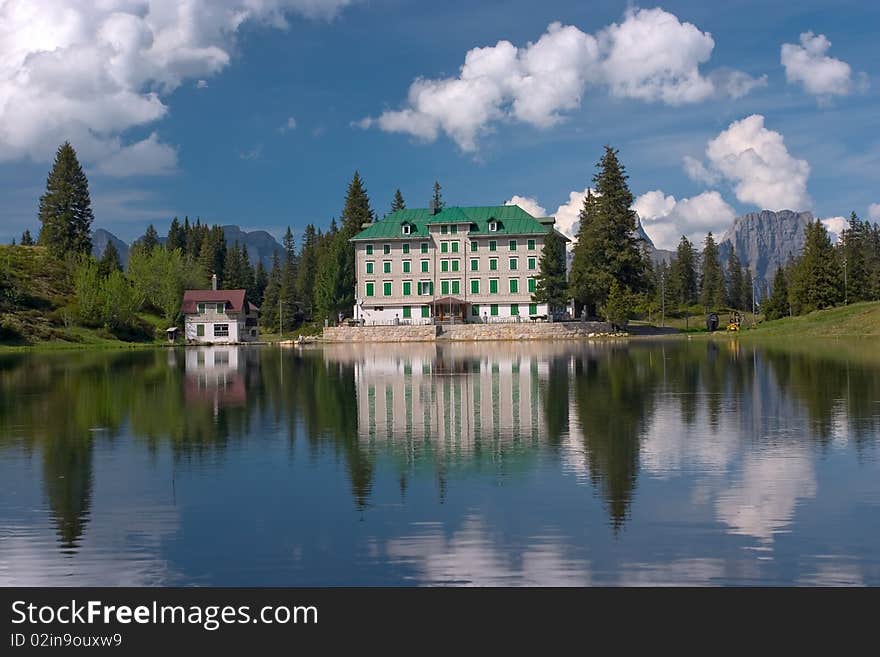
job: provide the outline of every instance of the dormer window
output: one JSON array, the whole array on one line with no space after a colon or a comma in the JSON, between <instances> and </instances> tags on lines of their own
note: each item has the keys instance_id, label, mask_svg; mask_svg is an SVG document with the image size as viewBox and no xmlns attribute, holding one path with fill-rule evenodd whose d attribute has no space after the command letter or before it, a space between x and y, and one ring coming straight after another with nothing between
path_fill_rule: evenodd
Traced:
<instances>
[{"instance_id":1,"label":"dormer window","mask_svg":"<svg viewBox=\"0 0 880 657\"><path fill-rule=\"evenodd\" d=\"M496 232L497 230L497 222L493 220L489 222L488 226L488 230L491 232Z\"/></svg>"},{"instance_id":2,"label":"dormer window","mask_svg":"<svg viewBox=\"0 0 880 657\"><path fill-rule=\"evenodd\" d=\"M410 235L411 233L411 226L408 224L403 224L402 227L402 234L405 235Z\"/></svg>"}]
</instances>

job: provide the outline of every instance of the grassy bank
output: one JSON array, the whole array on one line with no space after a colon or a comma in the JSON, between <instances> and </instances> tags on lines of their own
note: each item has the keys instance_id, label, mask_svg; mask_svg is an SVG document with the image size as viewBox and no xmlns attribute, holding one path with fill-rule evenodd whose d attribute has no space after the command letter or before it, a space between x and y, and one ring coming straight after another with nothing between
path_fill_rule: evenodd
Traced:
<instances>
[{"instance_id":1,"label":"grassy bank","mask_svg":"<svg viewBox=\"0 0 880 657\"><path fill-rule=\"evenodd\" d=\"M0 351L124 348L155 346L163 343L156 338L165 328L162 318L146 313L138 314L136 325L122 333L116 333L104 327L89 327L78 324L70 273L66 263L50 257L42 247L0 245Z\"/></svg>"},{"instance_id":2,"label":"grassy bank","mask_svg":"<svg viewBox=\"0 0 880 657\"><path fill-rule=\"evenodd\" d=\"M880 338L880 302L865 302L818 311L801 316L783 318L778 320L762 322L755 327L741 333L742 337L791 338Z\"/></svg>"}]
</instances>

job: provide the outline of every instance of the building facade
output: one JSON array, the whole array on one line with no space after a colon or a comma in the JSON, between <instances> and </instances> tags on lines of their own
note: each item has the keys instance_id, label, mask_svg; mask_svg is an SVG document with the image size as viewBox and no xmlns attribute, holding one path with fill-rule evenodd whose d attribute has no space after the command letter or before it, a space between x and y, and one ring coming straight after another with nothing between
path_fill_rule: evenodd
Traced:
<instances>
[{"instance_id":1,"label":"building facade","mask_svg":"<svg viewBox=\"0 0 880 657\"><path fill-rule=\"evenodd\" d=\"M258 340L258 308L245 299L246 290L186 290L183 296L182 311L184 317L184 335L187 343L203 343L207 344L248 342Z\"/></svg>"},{"instance_id":2,"label":"building facade","mask_svg":"<svg viewBox=\"0 0 880 657\"><path fill-rule=\"evenodd\" d=\"M427 323L435 321L480 322L527 320L531 317L548 315L548 306L532 301L539 270L539 262L545 238L554 228L555 218L535 218L517 206L488 206L484 207L449 207L441 209L405 209L365 226L352 240L355 246L356 284L354 318L366 324Z\"/></svg>"}]
</instances>

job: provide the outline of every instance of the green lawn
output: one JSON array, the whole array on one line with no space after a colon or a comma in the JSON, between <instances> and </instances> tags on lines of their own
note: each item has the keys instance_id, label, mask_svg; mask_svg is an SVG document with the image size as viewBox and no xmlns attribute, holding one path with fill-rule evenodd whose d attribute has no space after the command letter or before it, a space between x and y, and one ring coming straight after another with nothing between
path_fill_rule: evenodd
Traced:
<instances>
[{"instance_id":1,"label":"green lawn","mask_svg":"<svg viewBox=\"0 0 880 657\"><path fill-rule=\"evenodd\" d=\"M745 337L767 337L790 338L794 337L825 338L880 337L880 302L864 302L814 312L806 315L762 322L752 329L741 333Z\"/></svg>"}]
</instances>

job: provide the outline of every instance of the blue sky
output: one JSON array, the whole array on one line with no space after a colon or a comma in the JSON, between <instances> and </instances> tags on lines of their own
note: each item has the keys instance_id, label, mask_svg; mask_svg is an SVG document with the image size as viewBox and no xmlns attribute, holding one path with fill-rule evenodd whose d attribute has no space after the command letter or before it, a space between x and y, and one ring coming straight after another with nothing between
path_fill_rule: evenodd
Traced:
<instances>
[{"instance_id":1,"label":"blue sky","mask_svg":"<svg viewBox=\"0 0 880 657\"><path fill-rule=\"evenodd\" d=\"M880 157L876 36L880 7L869 2L668 2L635 6L620 2L420 2L401 0L174 0L108 1L106 10L58 0L0 0L0 239L7 242L27 227L37 230L36 207L55 146L69 137L88 169L97 226L131 241L152 221L162 233L175 215L269 230L279 236L289 224L298 235L309 221L322 227L340 213L346 186L355 168L361 172L377 213L385 213L398 186L410 207L426 206L434 179L441 181L447 204L498 204L517 197L559 216L568 229L606 142L619 149L648 232L661 246L726 228L735 214L760 209L809 209L824 218L880 212ZM482 62L461 71L470 50L484 47ZM411 83L422 78L423 104L408 99Z\"/></svg>"}]
</instances>

